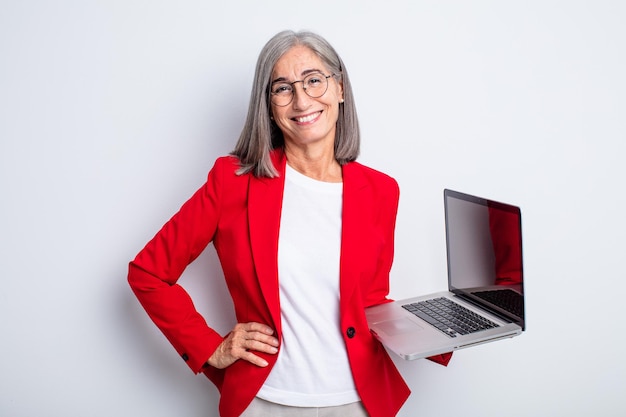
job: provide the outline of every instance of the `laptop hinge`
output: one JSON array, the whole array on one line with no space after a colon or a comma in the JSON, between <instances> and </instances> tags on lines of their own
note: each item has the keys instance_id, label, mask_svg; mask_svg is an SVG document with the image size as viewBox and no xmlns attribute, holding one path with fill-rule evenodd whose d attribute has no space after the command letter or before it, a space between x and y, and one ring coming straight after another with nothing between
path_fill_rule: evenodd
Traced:
<instances>
[{"instance_id":1,"label":"laptop hinge","mask_svg":"<svg viewBox=\"0 0 626 417\"><path fill-rule=\"evenodd\" d=\"M478 302L474 299L462 293L455 293L455 297L456 296L469 303L477 307L487 311L491 314L508 323L515 323L516 321L507 316L500 312L484 304Z\"/></svg>"}]
</instances>

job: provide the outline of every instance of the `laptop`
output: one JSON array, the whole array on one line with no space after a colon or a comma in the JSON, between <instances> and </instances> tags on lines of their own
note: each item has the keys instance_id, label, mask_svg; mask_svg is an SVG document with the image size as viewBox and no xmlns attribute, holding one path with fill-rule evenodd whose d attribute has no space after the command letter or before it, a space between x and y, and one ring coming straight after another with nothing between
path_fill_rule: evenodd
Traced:
<instances>
[{"instance_id":1,"label":"laptop","mask_svg":"<svg viewBox=\"0 0 626 417\"><path fill-rule=\"evenodd\" d=\"M521 335L525 328L522 253L521 211L519 207L451 190L444 189L444 198L448 283L448 291L396 301L367 308L366 315L371 331L378 340L391 351L408 361Z\"/></svg>"}]
</instances>

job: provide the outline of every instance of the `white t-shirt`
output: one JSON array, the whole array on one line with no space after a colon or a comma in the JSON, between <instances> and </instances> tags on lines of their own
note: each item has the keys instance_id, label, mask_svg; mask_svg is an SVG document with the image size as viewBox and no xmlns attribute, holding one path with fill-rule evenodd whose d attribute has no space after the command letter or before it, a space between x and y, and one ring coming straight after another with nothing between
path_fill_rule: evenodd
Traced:
<instances>
[{"instance_id":1,"label":"white t-shirt","mask_svg":"<svg viewBox=\"0 0 626 417\"><path fill-rule=\"evenodd\" d=\"M302 175L287 165L278 246L278 266L281 314L283 336L277 362L257 396L268 401L292 406L315 407L333 406L351 403L360 400L355 387L339 323L339 267L341 240L342 183L330 183L318 181Z\"/></svg>"}]
</instances>

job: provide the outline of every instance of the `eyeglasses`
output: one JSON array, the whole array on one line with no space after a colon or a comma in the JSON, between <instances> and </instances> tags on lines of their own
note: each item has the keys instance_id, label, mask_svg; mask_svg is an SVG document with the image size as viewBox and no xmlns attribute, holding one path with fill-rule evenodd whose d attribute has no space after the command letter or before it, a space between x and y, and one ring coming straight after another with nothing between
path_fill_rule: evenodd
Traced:
<instances>
[{"instance_id":1,"label":"eyeglasses","mask_svg":"<svg viewBox=\"0 0 626 417\"><path fill-rule=\"evenodd\" d=\"M281 81L274 82L271 86L270 95L271 101L274 105L281 106L286 106L292 102L294 95L294 85L300 82L304 91L309 97L318 98L324 95L328 88L328 79L336 74L326 75L319 73L313 73L308 75L302 80L298 80L290 83Z\"/></svg>"}]
</instances>

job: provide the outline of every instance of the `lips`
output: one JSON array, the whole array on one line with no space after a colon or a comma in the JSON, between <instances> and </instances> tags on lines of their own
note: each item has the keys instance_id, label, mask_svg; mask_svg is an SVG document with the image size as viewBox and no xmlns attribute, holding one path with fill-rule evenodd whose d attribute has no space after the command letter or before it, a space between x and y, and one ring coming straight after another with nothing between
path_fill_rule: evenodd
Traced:
<instances>
[{"instance_id":1,"label":"lips","mask_svg":"<svg viewBox=\"0 0 626 417\"><path fill-rule=\"evenodd\" d=\"M297 117L295 117L291 119L299 123L307 123L311 122L316 119L320 116L322 112L321 111L303 116Z\"/></svg>"}]
</instances>

